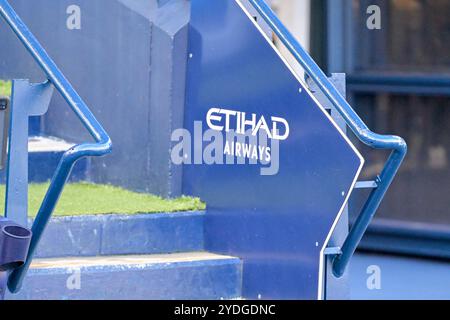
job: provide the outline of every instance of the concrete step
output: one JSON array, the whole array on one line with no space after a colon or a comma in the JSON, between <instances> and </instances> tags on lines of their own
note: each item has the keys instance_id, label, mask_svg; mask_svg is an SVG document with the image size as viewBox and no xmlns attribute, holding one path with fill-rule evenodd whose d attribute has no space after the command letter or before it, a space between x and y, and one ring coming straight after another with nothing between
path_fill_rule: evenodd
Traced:
<instances>
[{"instance_id":1,"label":"concrete step","mask_svg":"<svg viewBox=\"0 0 450 320\"><path fill-rule=\"evenodd\" d=\"M101 256L139 254L160 254L199 251L204 251L204 212L182 212L174 213L123 215L116 214L106 215L89 215L69 217L58 217L51 219L38 247L36 257L41 258L79 256ZM29 225L33 224L30 219Z\"/></svg>"},{"instance_id":2,"label":"concrete step","mask_svg":"<svg viewBox=\"0 0 450 320\"><path fill-rule=\"evenodd\" d=\"M213 254L205 252L191 252L187 253L152 255L137 255L79 258L36 259L33 263L25 280L23 288L19 294L7 294L7 299L18 299L45 300L49 299L64 300L77 300L81 299L98 300L134 299L142 300L153 299L233 299L241 297L242 265L238 258Z\"/></svg>"}]
</instances>

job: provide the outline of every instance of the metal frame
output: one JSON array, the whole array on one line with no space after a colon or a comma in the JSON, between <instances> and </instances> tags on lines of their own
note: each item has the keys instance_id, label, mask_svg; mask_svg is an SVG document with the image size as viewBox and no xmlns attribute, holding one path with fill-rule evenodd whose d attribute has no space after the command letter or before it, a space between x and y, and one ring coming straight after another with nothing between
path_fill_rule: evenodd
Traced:
<instances>
[{"instance_id":1,"label":"metal frame","mask_svg":"<svg viewBox=\"0 0 450 320\"><path fill-rule=\"evenodd\" d=\"M423 95L450 95L450 76L441 74L434 72L427 74L419 73L392 72L388 74L369 70L365 71L356 71L355 66L356 61L355 54L355 38L353 25L355 21L354 10L352 4L352 0L327 0L327 18L325 18L329 37L326 52L328 62L327 71L331 73L338 72L347 72L347 82L349 91L358 92L381 92L398 93L402 94L407 93Z\"/></svg>"},{"instance_id":2,"label":"metal frame","mask_svg":"<svg viewBox=\"0 0 450 320\"><path fill-rule=\"evenodd\" d=\"M333 272L337 277L341 277L378 208L404 159L407 152L407 144L403 139L397 136L390 136L377 134L371 131L342 96L331 83L323 72L305 50L301 46L266 3L262 0L249 0L249 1L278 37L306 72L319 87L341 115L359 140L365 144L375 149L386 149L393 150L377 180L377 188L373 189L368 199L353 226L341 249L343 253L336 256L333 262Z\"/></svg>"},{"instance_id":3,"label":"metal frame","mask_svg":"<svg viewBox=\"0 0 450 320\"><path fill-rule=\"evenodd\" d=\"M50 81L63 97L96 142L94 143L85 143L77 145L65 152L60 161L32 227L32 231L33 235L27 259L23 266L13 271L10 276L8 282L8 287L11 292L16 292L20 289L22 281L29 267L38 243L52 214L66 182L76 161L82 158L90 156L102 156L112 152L112 143L110 138L104 129L94 116L85 103L62 73L57 66L44 49L10 5L7 0L0 0L0 14L23 44L40 67L45 73Z\"/></svg>"}]
</instances>

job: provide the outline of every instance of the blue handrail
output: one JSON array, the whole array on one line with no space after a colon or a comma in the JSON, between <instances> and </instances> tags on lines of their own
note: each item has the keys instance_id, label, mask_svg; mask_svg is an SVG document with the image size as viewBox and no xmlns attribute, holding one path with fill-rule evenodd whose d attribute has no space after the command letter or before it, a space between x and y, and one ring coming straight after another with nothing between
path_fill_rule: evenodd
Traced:
<instances>
[{"instance_id":1,"label":"blue handrail","mask_svg":"<svg viewBox=\"0 0 450 320\"><path fill-rule=\"evenodd\" d=\"M73 147L64 153L59 163L32 227L33 236L31 242L28 256L24 265L11 273L8 283L8 287L11 292L16 292L20 289L22 281L31 263L34 253L45 228L51 216L68 178L74 165L79 159L90 156L102 156L112 152L112 143L110 138L104 129L94 116L85 103L76 91L44 49L10 5L7 0L0 0L0 14L8 24L47 76L49 80L60 93L94 139L97 143L84 143Z\"/></svg>"},{"instance_id":2,"label":"blue handrail","mask_svg":"<svg viewBox=\"0 0 450 320\"><path fill-rule=\"evenodd\" d=\"M384 168L378 178L378 187L373 190L354 224L341 249L342 254L336 256L333 262L333 272L336 277L342 277L348 264L377 210L405 157L407 152L407 143L401 138L396 136L375 134L371 131L328 79L324 73L283 24L269 6L262 0L249 0L249 1L278 37L317 85L331 102L344 119L349 127L360 141L369 146L376 149L386 149L393 150L386 163Z\"/></svg>"}]
</instances>

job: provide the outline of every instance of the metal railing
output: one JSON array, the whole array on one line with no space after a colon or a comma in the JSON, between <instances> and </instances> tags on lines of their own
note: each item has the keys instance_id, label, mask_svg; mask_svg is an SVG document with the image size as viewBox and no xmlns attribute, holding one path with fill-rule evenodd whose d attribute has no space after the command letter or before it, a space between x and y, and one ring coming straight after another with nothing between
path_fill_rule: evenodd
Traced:
<instances>
[{"instance_id":1,"label":"metal railing","mask_svg":"<svg viewBox=\"0 0 450 320\"><path fill-rule=\"evenodd\" d=\"M372 132L335 88L323 72L282 23L268 5L262 0L248 0L254 7L308 74L328 98L361 142L375 149L388 149L393 150L377 180L377 186L371 193L341 249L343 253L336 256L333 262L333 272L338 277L343 274L356 248L392 182L407 152L407 145L402 138L395 136L380 135ZM24 265L11 273L8 283L9 291L16 292L20 289L21 283L29 267L38 243L54 209L73 166L77 160L89 156L102 156L111 152L112 144L108 135L81 98L40 44L6 0L0 0L0 14L5 20L47 76L49 80L60 93L97 143L86 143L75 146L64 153L61 159L32 227L33 235L27 259Z\"/></svg>"},{"instance_id":2,"label":"metal railing","mask_svg":"<svg viewBox=\"0 0 450 320\"><path fill-rule=\"evenodd\" d=\"M341 249L342 253L334 258L333 265L333 272L335 276L341 277L377 210L387 191L398 171L407 153L407 144L403 139L397 136L386 135L382 135L372 132L328 79L322 70L302 47L295 38L284 25L264 0L249 0L249 1L298 62L330 101L341 115L349 127L360 141L369 146L375 149L386 149L393 150L381 173L377 178L377 187L373 189L362 210L349 233Z\"/></svg>"},{"instance_id":3,"label":"metal railing","mask_svg":"<svg viewBox=\"0 0 450 320\"><path fill-rule=\"evenodd\" d=\"M16 292L20 289L22 281L29 267L39 241L54 210L61 193L74 165L79 159L90 156L102 156L112 152L112 143L110 138L104 129L94 116L85 103L62 73L57 66L44 49L10 5L7 0L0 0L0 14L23 44L40 67L46 74L48 79L59 92L94 139L96 143L85 143L77 145L65 152L59 163L32 227L33 234L27 259L23 266L13 271L10 276L8 282L8 287L11 292Z\"/></svg>"}]
</instances>

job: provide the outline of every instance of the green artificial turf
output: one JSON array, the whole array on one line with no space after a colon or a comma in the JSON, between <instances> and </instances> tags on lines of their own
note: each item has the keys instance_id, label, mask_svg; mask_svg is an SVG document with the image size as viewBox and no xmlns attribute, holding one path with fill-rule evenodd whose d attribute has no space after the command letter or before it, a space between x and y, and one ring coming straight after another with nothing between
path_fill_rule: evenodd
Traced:
<instances>
[{"instance_id":1,"label":"green artificial turf","mask_svg":"<svg viewBox=\"0 0 450 320\"><path fill-rule=\"evenodd\" d=\"M184 197L173 199L164 199L150 194L138 193L109 185L105 185L85 183L77 183L73 184L67 184L55 210L54 216L68 216L92 214L127 214L150 213L173 212L204 210L206 206L198 198ZM35 217L49 184L45 183L43 184L29 184L29 199L28 204L30 217ZM10 96L12 84L11 81L0 80L0 96ZM5 191L5 185L0 185L0 199L4 199ZM4 203L0 200L2 212L4 212Z\"/></svg>"},{"instance_id":2,"label":"green artificial turf","mask_svg":"<svg viewBox=\"0 0 450 320\"><path fill-rule=\"evenodd\" d=\"M10 96L11 94L12 82L10 81L0 80L0 96Z\"/></svg>"},{"instance_id":3,"label":"green artificial turf","mask_svg":"<svg viewBox=\"0 0 450 320\"><path fill-rule=\"evenodd\" d=\"M76 183L72 184L67 184L55 210L54 216L68 216L94 214L127 214L150 213L172 212L204 210L206 205L197 198L183 197L175 199L165 199L149 194L138 193L109 185L105 185L85 183ZM30 184L29 189L29 217L35 217L49 184ZM5 187L3 184L0 188L0 196L4 198Z\"/></svg>"}]
</instances>

